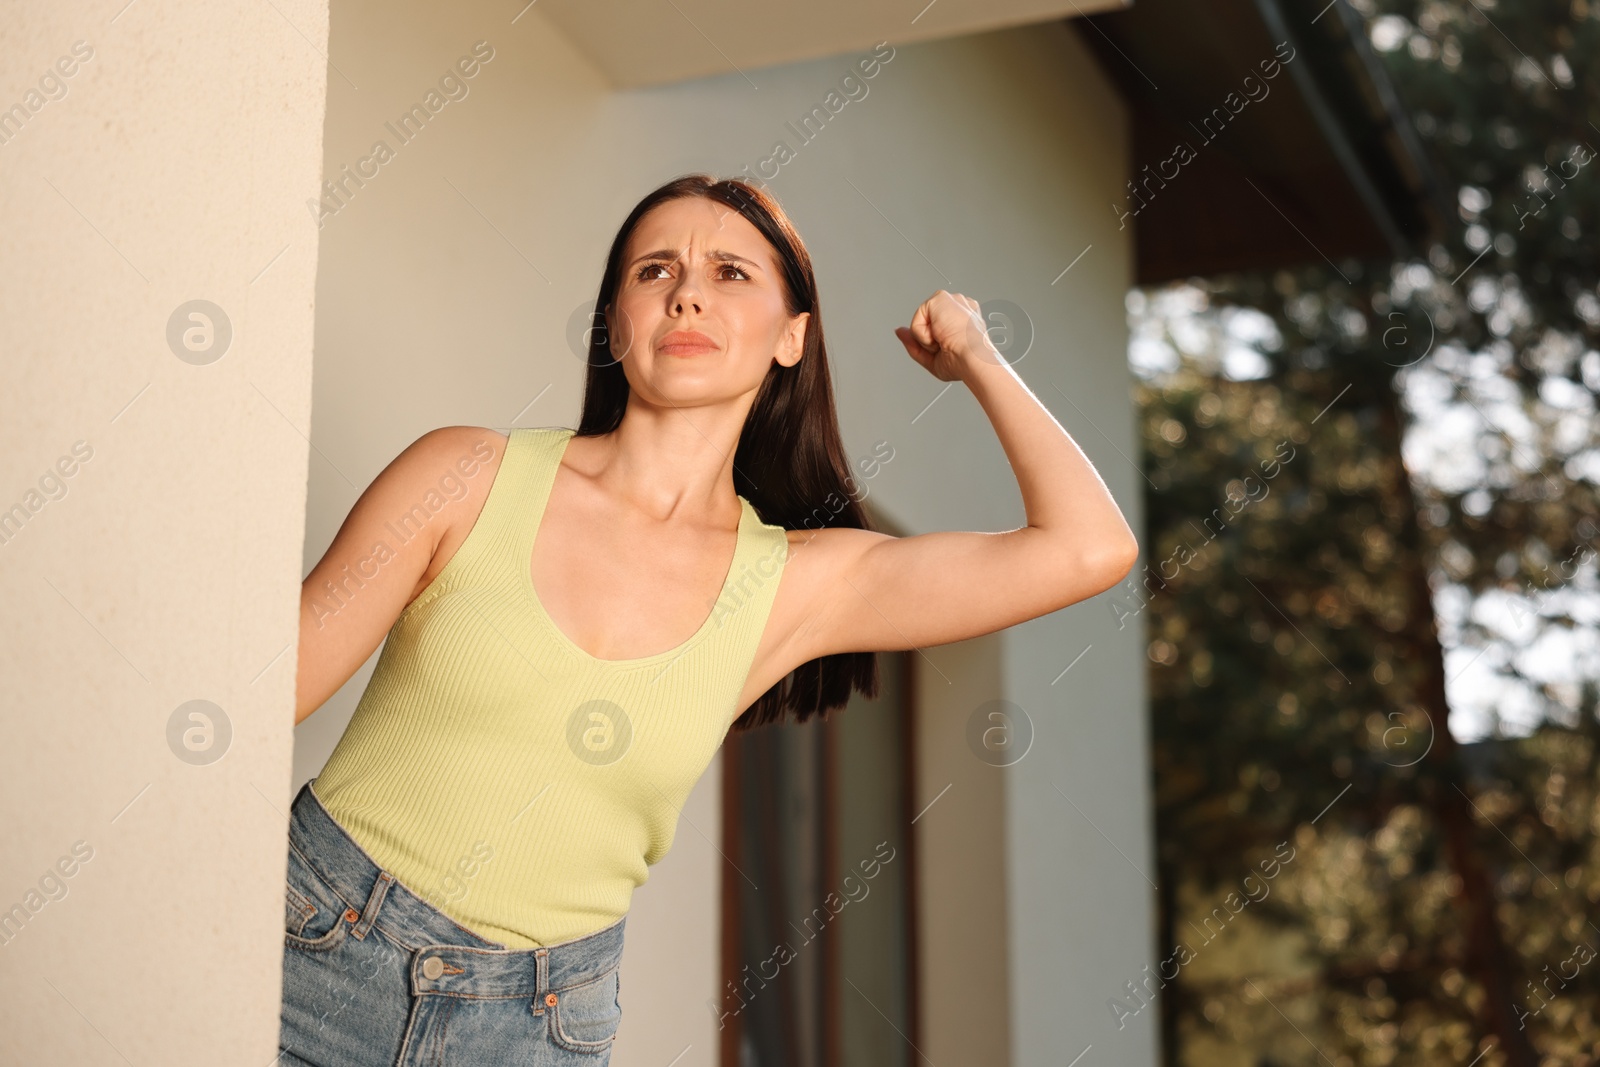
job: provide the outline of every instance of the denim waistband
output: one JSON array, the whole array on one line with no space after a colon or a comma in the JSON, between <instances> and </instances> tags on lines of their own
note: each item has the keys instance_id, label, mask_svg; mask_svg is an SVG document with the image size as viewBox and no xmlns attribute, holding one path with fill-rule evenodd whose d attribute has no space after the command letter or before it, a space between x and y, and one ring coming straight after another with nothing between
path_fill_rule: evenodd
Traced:
<instances>
[{"instance_id":1,"label":"denim waistband","mask_svg":"<svg viewBox=\"0 0 1600 1067\"><path fill-rule=\"evenodd\" d=\"M597 978L621 963L625 917L597 932L564 942L530 949L508 949L466 929L406 888L372 859L329 814L307 782L295 799L290 815L289 844L357 916L350 935L363 938L375 924L386 936L412 953L411 976L414 992L495 997L535 997Z\"/></svg>"}]
</instances>

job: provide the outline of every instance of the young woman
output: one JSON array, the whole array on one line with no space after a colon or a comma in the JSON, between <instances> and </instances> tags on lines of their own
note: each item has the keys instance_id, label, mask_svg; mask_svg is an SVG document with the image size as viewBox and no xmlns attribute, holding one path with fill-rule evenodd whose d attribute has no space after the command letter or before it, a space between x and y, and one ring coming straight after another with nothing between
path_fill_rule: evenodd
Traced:
<instances>
[{"instance_id":1,"label":"young woman","mask_svg":"<svg viewBox=\"0 0 1600 1067\"><path fill-rule=\"evenodd\" d=\"M428 432L404 451L367 487L303 588L296 721L312 713L388 638L352 720L321 775L295 799L290 837L280 1064L606 1064L621 1017L618 971L630 894L671 846L680 807L730 729L824 713L877 686L874 652L946 644L1005 628L1103 592L1127 575L1139 547L1093 466L990 343L973 299L939 290L895 332L910 357L940 381L963 381L988 414L1019 483L1028 524L1005 532L937 532L899 538L868 530L837 428L813 267L798 234L771 196L743 182L690 174L649 193L622 224L605 264L579 427L497 431L460 425Z\"/></svg>"}]
</instances>

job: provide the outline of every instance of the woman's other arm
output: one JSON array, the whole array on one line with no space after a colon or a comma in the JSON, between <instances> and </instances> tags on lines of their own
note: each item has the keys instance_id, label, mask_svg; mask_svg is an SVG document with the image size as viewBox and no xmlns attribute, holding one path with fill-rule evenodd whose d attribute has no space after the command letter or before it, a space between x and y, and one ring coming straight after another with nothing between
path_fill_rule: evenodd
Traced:
<instances>
[{"instance_id":1,"label":"woman's other arm","mask_svg":"<svg viewBox=\"0 0 1600 1067\"><path fill-rule=\"evenodd\" d=\"M941 381L963 380L989 417L1019 484L1027 522L1022 528L1001 532L944 531L904 537L846 528L821 530L794 553L808 604L788 658L806 659L835 652L904 649L949 643L1000 630L1102 593L1126 577L1139 555L1137 540L1099 475L1079 447L989 342L975 300L941 290L917 309L910 326L895 330L910 356Z\"/></svg>"},{"instance_id":2,"label":"woman's other arm","mask_svg":"<svg viewBox=\"0 0 1600 1067\"><path fill-rule=\"evenodd\" d=\"M411 444L378 475L355 503L323 557L303 580L299 632L295 723L303 721L339 689L376 649L406 606L432 581L470 531L486 499L504 452L506 436L482 427L454 426L431 430Z\"/></svg>"}]
</instances>

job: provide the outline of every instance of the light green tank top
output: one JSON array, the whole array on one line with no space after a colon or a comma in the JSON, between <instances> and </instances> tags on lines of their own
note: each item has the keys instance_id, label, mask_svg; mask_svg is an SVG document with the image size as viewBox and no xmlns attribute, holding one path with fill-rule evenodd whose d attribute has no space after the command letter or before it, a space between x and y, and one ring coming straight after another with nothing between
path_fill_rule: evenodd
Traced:
<instances>
[{"instance_id":1,"label":"light green tank top","mask_svg":"<svg viewBox=\"0 0 1600 1067\"><path fill-rule=\"evenodd\" d=\"M395 621L353 718L312 789L336 821L397 881L473 932L514 949L551 945L599 931L627 913L633 892L672 845L680 810L730 728L788 555L785 531L762 521L744 497L733 561L719 599L695 634L674 649L639 659L603 660L588 655L559 630L538 602L530 574L531 550L561 457L574 431L564 427L511 430L500 466L476 523L445 567Z\"/></svg>"}]
</instances>

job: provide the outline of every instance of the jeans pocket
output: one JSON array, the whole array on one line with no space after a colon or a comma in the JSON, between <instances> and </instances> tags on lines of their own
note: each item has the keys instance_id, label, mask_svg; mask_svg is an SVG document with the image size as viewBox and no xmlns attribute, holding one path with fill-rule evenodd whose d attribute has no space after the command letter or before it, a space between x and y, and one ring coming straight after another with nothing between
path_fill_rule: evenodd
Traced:
<instances>
[{"instance_id":1,"label":"jeans pocket","mask_svg":"<svg viewBox=\"0 0 1600 1067\"><path fill-rule=\"evenodd\" d=\"M285 894L286 908L285 941L287 946L309 951L324 951L334 948L343 941L353 920L348 921L352 909L318 876L297 848L290 846Z\"/></svg>"},{"instance_id":2,"label":"jeans pocket","mask_svg":"<svg viewBox=\"0 0 1600 1067\"><path fill-rule=\"evenodd\" d=\"M582 983L562 989L555 989L546 995L545 1004L551 1040L559 1047L575 1052L600 1053L609 1049L617 1034L621 1022L619 964L600 976Z\"/></svg>"},{"instance_id":3,"label":"jeans pocket","mask_svg":"<svg viewBox=\"0 0 1600 1067\"><path fill-rule=\"evenodd\" d=\"M286 934L301 936L307 923L316 913L317 908L310 900L296 889L292 881L286 881L286 895L285 930Z\"/></svg>"}]
</instances>

